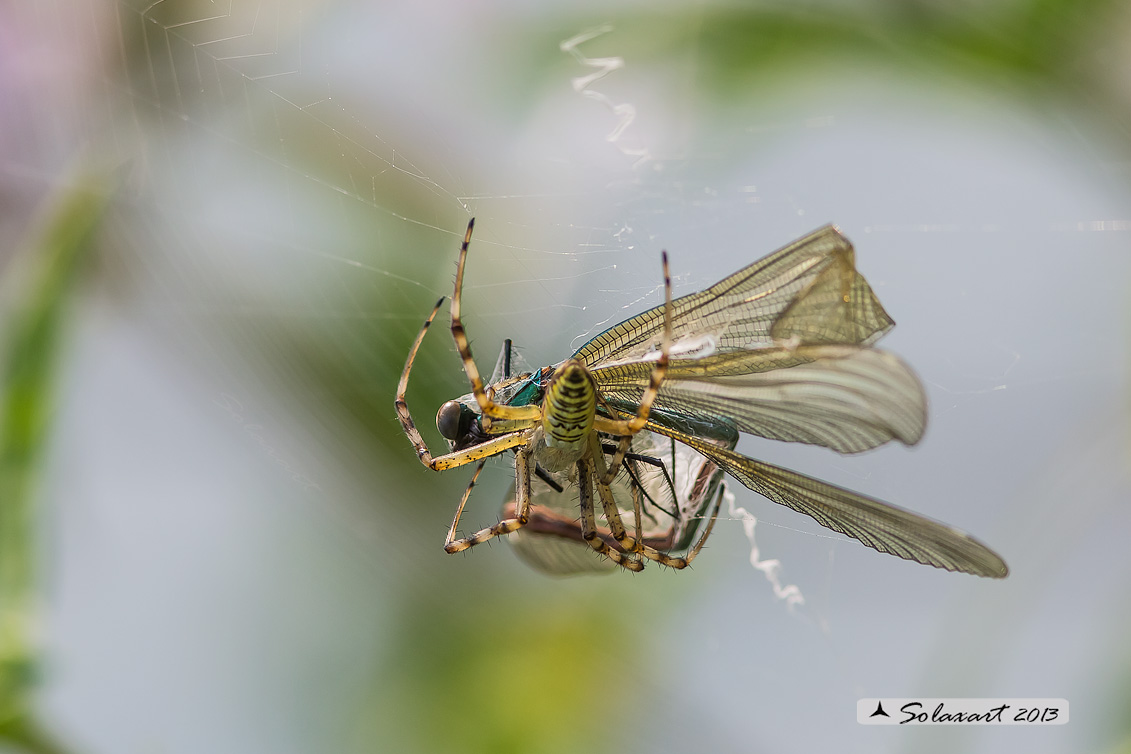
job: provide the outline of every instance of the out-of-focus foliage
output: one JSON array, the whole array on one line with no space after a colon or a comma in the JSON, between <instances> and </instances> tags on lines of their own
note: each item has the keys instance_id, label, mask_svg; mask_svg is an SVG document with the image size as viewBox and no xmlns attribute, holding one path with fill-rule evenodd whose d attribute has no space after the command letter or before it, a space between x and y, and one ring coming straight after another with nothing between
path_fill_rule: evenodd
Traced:
<instances>
[{"instance_id":1,"label":"out-of-focus foliage","mask_svg":"<svg viewBox=\"0 0 1131 754\"><path fill-rule=\"evenodd\" d=\"M90 179L66 186L47 209L46 223L32 234L5 283L7 307L3 337L3 393L0 432L0 738L31 752L57 752L62 751L35 719L32 696L40 673L40 626L36 543L42 514L37 507L38 479L51 428L56 374L66 342L66 320L78 282L88 267L87 260L108 199L108 185Z\"/></svg>"}]
</instances>

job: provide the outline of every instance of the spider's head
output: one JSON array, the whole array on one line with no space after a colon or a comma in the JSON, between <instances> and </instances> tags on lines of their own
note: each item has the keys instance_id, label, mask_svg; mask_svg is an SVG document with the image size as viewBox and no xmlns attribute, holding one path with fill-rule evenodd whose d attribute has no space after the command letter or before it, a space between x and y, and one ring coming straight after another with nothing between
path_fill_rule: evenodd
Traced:
<instances>
[{"instance_id":1,"label":"spider's head","mask_svg":"<svg viewBox=\"0 0 1131 754\"><path fill-rule=\"evenodd\" d=\"M438 430L443 437L453 443L453 449L461 449L475 443L479 432L478 414L468 406L456 400L449 400L442 405L437 413L436 424Z\"/></svg>"}]
</instances>

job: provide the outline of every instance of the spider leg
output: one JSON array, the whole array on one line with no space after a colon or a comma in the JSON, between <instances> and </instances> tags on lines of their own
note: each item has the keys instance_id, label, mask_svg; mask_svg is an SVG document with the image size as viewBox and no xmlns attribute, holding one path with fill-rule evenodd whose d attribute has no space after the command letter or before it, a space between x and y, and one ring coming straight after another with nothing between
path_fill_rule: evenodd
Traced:
<instances>
[{"instance_id":1,"label":"spider leg","mask_svg":"<svg viewBox=\"0 0 1131 754\"><path fill-rule=\"evenodd\" d=\"M410 350L398 384L398 389L395 400L395 408L404 432L416 450L418 458L426 466L433 469L433 457L415 424L406 402L406 395L411 369L420 346L435 316L444 302L444 297L441 297L430 314L425 321Z\"/></svg>"},{"instance_id":2,"label":"spider leg","mask_svg":"<svg viewBox=\"0 0 1131 754\"><path fill-rule=\"evenodd\" d=\"M462 287L468 249L474 226L474 217L468 223L464 239L460 249L455 285L451 305L451 331L474 395L482 413L483 429L489 430L491 419L508 420L520 420L530 424L541 417L541 409L537 406L506 406L495 403L487 393L479 371L473 357L461 317Z\"/></svg>"},{"instance_id":3,"label":"spider leg","mask_svg":"<svg viewBox=\"0 0 1131 754\"><path fill-rule=\"evenodd\" d=\"M500 453L507 449L527 442L522 423L515 427L519 431L508 433L459 451L439 456L433 456L418 429L407 405L406 395L412 367L422 342L444 301L444 297L441 297L423 324L411 347L399 381L395 402L395 408L404 432L413 446L421 463L432 470L443 470L456 467Z\"/></svg>"},{"instance_id":4,"label":"spider leg","mask_svg":"<svg viewBox=\"0 0 1131 754\"><path fill-rule=\"evenodd\" d=\"M660 354L651 374L648 387L643 394L636 415L629 420L617 420L599 416L595 418L594 428L599 431L620 436L617 451L600 481L607 485L613 480L628 450L631 437L641 431L647 423L650 412L664 379L669 365L672 334L672 300L670 275L667 254L663 252L662 259L665 293L664 328ZM610 416L615 415L610 411Z\"/></svg>"},{"instance_id":5,"label":"spider leg","mask_svg":"<svg viewBox=\"0 0 1131 754\"><path fill-rule=\"evenodd\" d=\"M720 485L720 491L709 517L707 526L700 538L693 547L682 556L672 556L645 543L641 542L637 550L641 555L662 565L678 570L688 567L700 551L713 529L723 497L724 486ZM633 487L634 506L639 507L639 502L640 487Z\"/></svg>"},{"instance_id":6,"label":"spider leg","mask_svg":"<svg viewBox=\"0 0 1131 754\"><path fill-rule=\"evenodd\" d=\"M632 496L634 513L634 517L636 541L643 547L644 545L643 535L642 510L643 507L641 497L638 493L643 489L637 483L632 486L633 493ZM630 461L624 465L631 479L635 479L635 461Z\"/></svg>"},{"instance_id":7,"label":"spider leg","mask_svg":"<svg viewBox=\"0 0 1131 754\"><path fill-rule=\"evenodd\" d=\"M598 455L594 457L594 470L597 488L602 500L606 519L613 538L621 548L641 555L660 564L677 570L685 568L689 565L699 552L713 528L722 498L721 492L716 501L707 526L703 534L694 547L683 556L672 556L643 542L641 531L641 485L635 484L632 488L633 506L637 527L635 540L628 536L610 488L601 481L602 468L604 464L599 441L593 440ZM584 513L584 496L582 509Z\"/></svg>"},{"instance_id":8,"label":"spider leg","mask_svg":"<svg viewBox=\"0 0 1131 754\"><path fill-rule=\"evenodd\" d=\"M505 519L493 526L485 528L467 537L456 539L456 534L460 518L468 499L485 462L480 463L460 502L445 542L444 550L449 553L456 553L487 541L495 537L508 534L521 528L527 524L529 519L531 490L530 485L530 470L529 466L531 451L525 446L516 453L515 462L516 486L516 513L514 517Z\"/></svg>"},{"instance_id":9,"label":"spider leg","mask_svg":"<svg viewBox=\"0 0 1131 754\"><path fill-rule=\"evenodd\" d=\"M557 493L563 493L564 488L539 465L536 464L534 472L536 476Z\"/></svg>"},{"instance_id":10,"label":"spider leg","mask_svg":"<svg viewBox=\"0 0 1131 754\"><path fill-rule=\"evenodd\" d=\"M610 487L603 479L606 471L602 448L598 435L591 431L589 438L589 453L592 460L596 486L611 535L620 548L628 552L640 552L642 533L641 511L638 496L633 496L636 531L635 538L628 536Z\"/></svg>"},{"instance_id":11,"label":"spider leg","mask_svg":"<svg viewBox=\"0 0 1131 754\"><path fill-rule=\"evenodd\" d=\"M585 454L577 462L580 497L582 538L593 549L627 570L639 572L645 565L637 559L627 556L609 545L598 535L593 501L592 478L592 467L589 454Z\"/></svg>"},{"instance_id":12,"label":"spider leg","mask_svg":"<svg viewBox=\"0 0 1131 754\"><path fill-rule=\"evenodd\" d=\"M689 565L702 548L711 533L718 518L718 514L723 500L726 493L726 482L719 484L719 492L715 504L708 520L706 528L697 542L689 552L684 555L685 565Z\"/></svg>"},{"instance_id":13,"label":"spider leg","mask_svg":"<svg viewBox=\"0 0 1131 754\"><path fill-rule=\"evenodd\" d=\"M673 501L678 497L674 482L670 475L666 464L658 458L630 452L626 454L624 468L635 486L640 487L640 491L645 499L655 508L662 511L673 518L678 516L678 511L665 508L658 503L644 487L639 477L639 472L633 463L626 463L629 461L642 463L659 469L671 494ZM603 443L602 448L605 453L614 453L617 446L611 444ZM649 518L655 519L649 513Z\"/></svg>"},{"instance_id":14,"label":"spider leg","mask_svg":"<svg viewBox=\"0 0 1131 754\"><path fill-rule=\"evenodd\" d=\"M620 437L616 446L611 461L600 479L601 483L606 485L611 484L625 457L630 446L633 436L627 434Z\"/></svg>"}]
</instances>

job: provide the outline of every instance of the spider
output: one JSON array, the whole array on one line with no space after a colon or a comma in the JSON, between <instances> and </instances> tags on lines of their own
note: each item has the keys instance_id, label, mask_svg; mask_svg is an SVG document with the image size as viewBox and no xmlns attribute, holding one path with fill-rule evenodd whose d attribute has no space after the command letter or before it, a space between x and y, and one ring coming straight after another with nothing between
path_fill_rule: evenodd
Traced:
<instances>
[{"instance_id":1,"label":"spider","mask_svg":"<svg viewBox=\"0 0 1131 754\"><path fill-rule=\"evenodd\" d=\"M508 405L493 400L494 389L485 386L473 356L461 319L461 293L469 245L474 227L474 218L470 219L461 245L451 306L451 331L480 414L473 418L458 401L448 401L437 412L437 426L443 436L453 443L453 452L434 457L416 427L405 398L412 364L429 326L445 300L441 297L425 322L411 348L398 386L395 407L403 428L425 467L439 471L479 462L456 511L443 548L449 553L456 553L527 526L531 517L531 476L534 465L552 474L574 471L579 490L582 538L592 549L626 570L639 571L645 566L639 555L675 569L685 568L697 554L711 527L686 557L674 557L643 542L639 498L634 499L636 537L628 535L610 486L623 462L633 437L644 428L670 362L671 326L671 282L666 252L662 254L665 300L664 326L660 349L635 415L620 420L608 405L603 405L605 416L597 412L603 400L585 363L578 359L565 360L549 373L540 404ZM463 510L487 459L514 449L516 495L513 516L464 538L456 537ZM615 546L599 536L593 494L595 486ZM606 464L601 434L620 439L610 462Z\"/></svg>"},{"instance_id":2,"label":"spider","mask_svg":"<svg viewBox=\"0 0 1131 754\"><path fill-rule=\"evenodd\" d=\"M714 527L715 515L704 515L714 500L717 508L727 493L723 469L692 448L644 430L634 436L621 468L610 487L622 517L641 514L636 536L652 547L665 552L685 552L689 562L700 552L706 536L701 536L693 547L697 529L705 534ZM568 474L551 474L535 464L535 473L543 484L532 484L531 510L528 524L508 538L518 557L532 567L550 575L605 573L618 566L607 558L593 557L593 551L584 541L577 517L578 493ZM498 388L494 399L509 402L521 398L523 385L528 384L530 371L514 351L511 339L506 340L487 389ZM501 512L504 519L516 516L516 485L512 485ZM610 456L617 451L616 438L602 435L602 450ZM715 438L722 445L732 450L739 440L737 432ZM614 548L620 548L607 526L598 528L598 535ZM512 366L528 373L516 379ZM468 403L472 398L470 393L459 400Z\"/></svg>"}]
</instances>

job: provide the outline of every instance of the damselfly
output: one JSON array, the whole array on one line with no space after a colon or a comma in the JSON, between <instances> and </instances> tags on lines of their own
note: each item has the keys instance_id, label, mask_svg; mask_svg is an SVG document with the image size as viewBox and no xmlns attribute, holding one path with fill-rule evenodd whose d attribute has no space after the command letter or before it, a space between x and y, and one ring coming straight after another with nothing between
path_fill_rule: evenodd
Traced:
<instances>
[{"instance_id":1,"label":"damselfly","mask_svg":"<svg viewBox=\"0 0 1131 754\"><path fill-rule=\"evenodd\" d=\"M680 569L690 560L647 543L636 511L630 536L611 487L635 437L644 429L686 445L754 491L879 551L939 568L1001 578L1009 572L1000 556L964 532L895 506L738 454L728 439L744 432L774 439L820 445L844 454L864 451L894 439L910 445L920 440L926 424L926 398L917 376L897 357L871 346L895 325L855 267L853 247L834 226L824 226L702 291L672 300L666 253L663 257L665 303L601 332L562 363L484 386L461 321L461 290L474 220L470 221L461 247L451 308L451 330L472 390L464 399L446 402L437 413L437 427L450 444L449 453L433 458L411 418L405 398L412 362L443 298L436 305L413 344L398 386L395 409L423 465L438 471L480 461L458 507L444 547L454 553L527 526L532 518L531 476L565 475L578 489L581 540L627 570L641 570L645 558ZM515 514L468 537L456 538L459 520L485 459L511 450L515 452ZM596 488L608 529L608 539L598 530L593 492ZM608 462L603 437L617 440Z\"/></svg>"}]
</instances>

